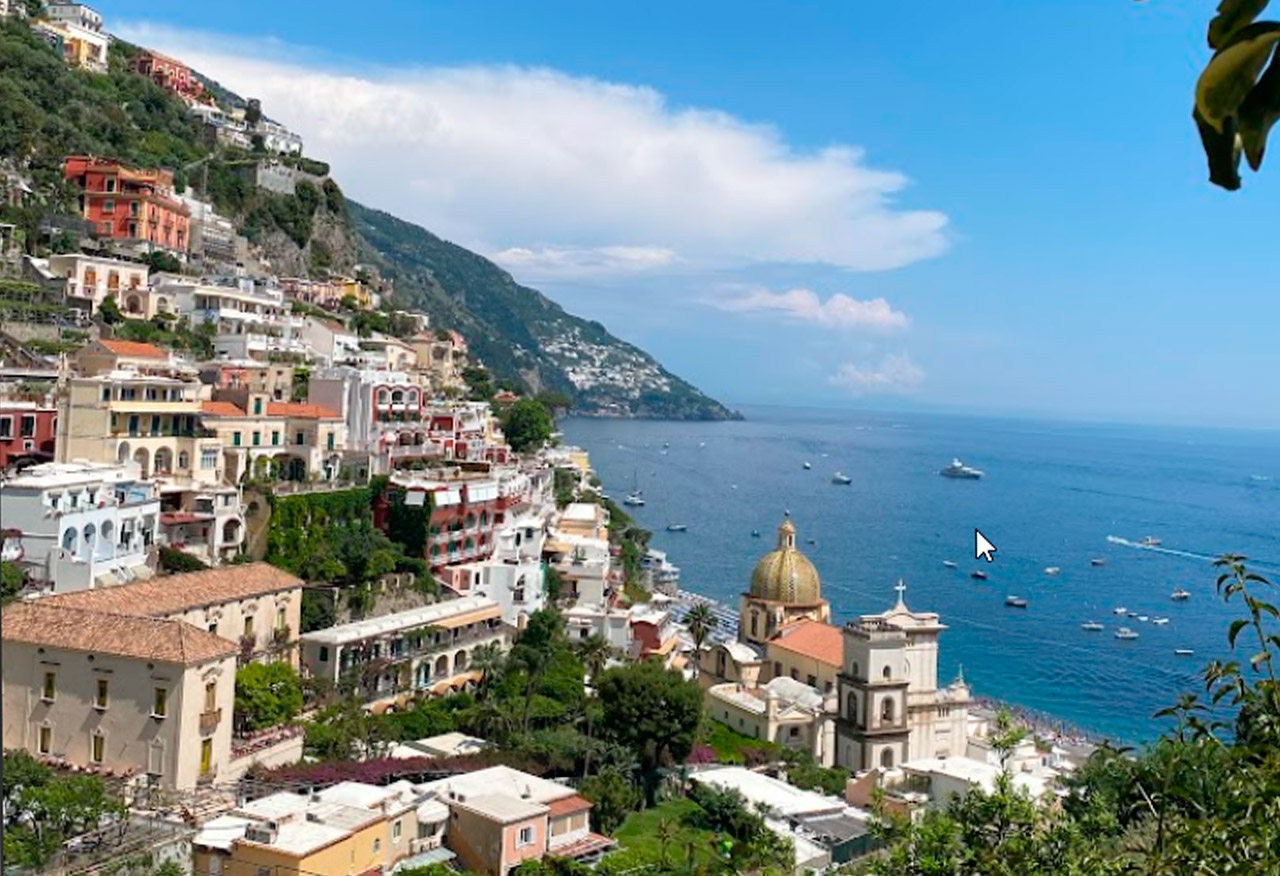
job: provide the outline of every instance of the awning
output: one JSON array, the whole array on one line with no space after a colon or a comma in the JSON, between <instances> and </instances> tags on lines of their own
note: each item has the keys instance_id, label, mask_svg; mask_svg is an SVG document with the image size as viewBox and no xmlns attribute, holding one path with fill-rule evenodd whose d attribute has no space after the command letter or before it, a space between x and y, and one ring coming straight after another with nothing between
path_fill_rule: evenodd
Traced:
<instances>
[{"instance_id":1,"label":"awning","mask_svg":"<svg viewBox=\"0 0 1280 876\"><path fill-rule=\"evenodd\" d=\"M403 859L393 866L390 873L394 874L403 869L412 869L427 866L431 864L446 864L455 859L455 854L447 848L440 847L426 852Z\"/></svg>"}]
</instances>

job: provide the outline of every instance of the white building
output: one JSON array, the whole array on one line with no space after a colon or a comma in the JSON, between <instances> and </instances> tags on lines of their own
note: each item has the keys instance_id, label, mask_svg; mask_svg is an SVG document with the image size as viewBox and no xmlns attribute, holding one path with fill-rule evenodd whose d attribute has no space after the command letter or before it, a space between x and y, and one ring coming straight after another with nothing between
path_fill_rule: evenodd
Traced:
<instances>
[{"instance_id":1,"label":"white building","mask_svg":"<svg viewBox=\"0 0 1280 876\"><path fill-rule=\"evenodd\" d=\"M524 627L529 616L547 606L544 572L541 556L545 535L545 517L527 510L522 513L514 513L507 522L494 529L494 553L486 560L447 567L442 570L447 585L460 595L482 595L501 605L504 622L518 630Z\"/></svg>"},{"instance_id":2,"label":"white building","mask_svg":"<svg viewBox=\"0 0 1280 876\"><path fill-rule=\"evenodd\" d=\"M264 149L269 152L281 154L293 154L300 155L303 151L303 140L301 136L279 123L262 117L255 126L254 133L262 138Z\"/></svg>"},{"instance_id":3,"label":"white building","mask_svg":"<svg viewBox=\"0 0 1280 876\"><path fill-rule=\"evenodd\" d=\"M35 579L51 581L53 592L65 592L112 584L152 575L152 547L157 541L161 499L155 485L141 479L135 465L70 462L36 465L15 478L0 482L0 502L6 535L3 558L20 563Z\"/></svg>"},{"instance_id":4,"label":"white building","mask_svg":"<svg viewBox=\"0 0 1280 876\"><path fill-rule=\"evenodd\" d=\"M301 331L301 335L308 345L315 360L333 366L357 364L362 354L359 338L356 333L347 329L340 321L330 319L307 317Z\"/></svg>"},{"instance_id":5,"label":"white building","mask_svg":"<svg viewBox=\"0 0 1280 876\"><path fill-rule=\"evenodd\" d=\"M54 0L44 5L44 16L50 20L66 25L73 25L91 31L100 32L103 24L103 19L100 13L85 4Z\"/></svg>"},{"instance_id":6,"label":"white building","mask_svg":"<svg viewBox=\"0 0 1280 876\"><path fill-rule=\"evenodd\" d=\"M238 278L215 283L166 282L157 287L157 293L173 299L177 313L188 316L195 324L213 324L218 331L213 341L215 353L220 358L238 359L253 358L261 360L273 354L295 355L310 358L310 348L301 333L306 320L290 313L290 306L280 289L245 278Z\"/></svg>"},{"instance_id":7,"label":"white building","mask_svg":"<svg viewBox=\"0 0 1280 876\"><path fill-rule=\"evenodd\" d=\"M761 688L732 682L710 686L706 692L706 711L711 718L746 736L772 742L787 748L809 752L820 765L832 766L835 758L834 692L829 697L801 682L784 677L773 679Z\"/></svg>"},{"instance_id":8,"label":"white building","mask_svg":"<svg viewBox=\"0 0 1280 876\"><path fill-rule=\"evenodd\" d=\"M146 295L149 269L143 264L77 253L50 255L47 260L48 273L65 280L64 292L70 306L77 307L96 313L106 297L112 296L121 310L127 310L126 299L129 294Z\"/></svg>"},{"instance_id":9,"label":"white building","mask_svg":"<svg viewBox=\"0 0 1280 876\"><path fill-rule=\"evenodd\" d=\"M630 608L611 607L597 604L579 604L562 612L567 635L573 641L585 640L593 635L598 635L605 639L612 648L623 654L630 653L633 646L632 629L632 612Z\"/></svg>"}]
</instances>

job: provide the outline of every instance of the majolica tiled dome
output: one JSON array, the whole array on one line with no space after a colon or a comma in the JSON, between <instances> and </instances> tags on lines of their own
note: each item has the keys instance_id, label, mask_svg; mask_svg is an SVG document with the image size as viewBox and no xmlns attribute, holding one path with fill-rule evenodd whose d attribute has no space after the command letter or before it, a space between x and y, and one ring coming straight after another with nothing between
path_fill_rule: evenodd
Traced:
<instances>
[{"instance_id":1,"label":"majolica tiled dome","mask_svg":"<svg viewBox=\"0 0 1280 876\"><path fill-rule=\"evenodd\" d=\"M749 596L753 598L793 604L812 604L821 601L820 580L816 569L806 556L795 548L795 528L788 517L778 528L778 547L759 561L752 574Z\"/></svg>"}]
</instances>

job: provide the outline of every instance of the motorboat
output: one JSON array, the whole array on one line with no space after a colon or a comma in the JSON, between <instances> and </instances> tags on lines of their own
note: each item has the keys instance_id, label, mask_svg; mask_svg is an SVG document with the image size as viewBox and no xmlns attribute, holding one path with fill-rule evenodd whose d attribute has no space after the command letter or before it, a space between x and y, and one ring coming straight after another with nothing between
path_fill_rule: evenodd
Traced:
<instances>
[{"instance_id":1,"label":"motorboat","mask_svg":"<svg viewBox=\"0 0 1280 876\"><path fill-rule=\"evenodd\" d=\"M754 530L750 533L752 538L760 538L761 534L759 530Z\"/></svg>"},{"instance_id":2,"label":"motorboat","mask_svg":"<svg viewBox=\"0 0 1280 876\"><path fill-rule=\"evenodd\" d=\"M945 477L957 479L978 479L984 476L984 472L980 470L966 465L957 458L939 472L939 474Z\"/></svg>"},{"instance_id":3,"label":"motorboat","mask_svg":"<svg viewBox=\"0 0 1280 876\"><path fill-rule=\"evenodd\" d=\"M1043 569L1044 574L1050 576L1055 576L1059 575L1061 571L1060 567L1054 566L1050 566Z\"/></svg>"},{"instance_id":4,"label":"motorboat","mask_svg":"<svg viewBox=\"0 0 1280 876\"><path fill-rule=\"evenodd\" d=\"M974 570L971 574L971 578L978 580L987 580L988 576L986 572L979 570Z\"/></svg>"},{"instance_id":5,"label":"motorboat","mask_svg":"<svg viewBox=\"0 0 1280 876\"><path fill-rule=\"evenodd\" d=\"M811 546L817 544L817 543L816 539L810 538L811 539L807 539L807 544Z\"/></svg>"},{"instance_id":6,"label":"motorboat","mask_svg":"<svg viewBox=\"0 0 1280 876\"><path fill-rule=\"evenodd\" d=\"M810 462L804 461L802 466L804 470L811 470L812 466Z\"/></svg>"},{"instance_id":7,"label":"motorboat","mask_svg":"<svg viewBox=\"0 0 1280 876\"><path fill-rule=\"evenodd\" d=\"M679 524L673 523L666 526L666 531L671 532L686 532L689 527L685 524Z\"/></svg>"},{"instance_id":8,"label":"motorboat","mask_svg":"<svg viewBox=\"0 0 1280 876\"><path fill-rule=\"evenodd\" d=\"M1149 620L1149 616L1145 615L1138 615L1137 620L1141 622L1146 622Z\"/></svg>"},{"instance_id":9,"label":"motorboat","mask_svg":"<svg viewBox=\"0 0 1280 876\"><path fill-rule=\"evenodd\" d=\"M635 491L630 493L624 498L623 503L624 505L634 507L641 507L645 505L645 501L640 491Z\"/></svg>"},{"instance_id":10,"label":"motorboat","mask_svg":"<svg viewBox=\"0 0 1280 876\"><path fill-rule=\"evenodd\" d=\"M1119 615L1123 615L1127 613L1127 608L1122 606L1123 607L1116 607L1113 611L1114 614Z\"/></svg>"},{"instance_id":11,"label":"motorboat","mask_svg":"<svg viewBox=\"0 0 1280 876\"><path fill-rule=\"evenodd\" d=\"M1149 535L1142 538L1140 542L1141 546L1146 547L1155 547L1161 545L1161 539Z\"/></svg>"},{"instance_id":12,"label":"motorboat","mask_svg":"<svg viewBox=\"0 0 1280 876\"><path fill-rule=\"evenodd\" d=\"M1006 607L1022 608L1024 609L1028 607L1028 602L1026 599L1014 596L1007 596L1005 602Z\"/></svg>"},{"instance_id":13,"label":"motorboat","mask_svg":"<svg viewBox=\"0 0 1280 876\"><path fill-rule=\"evenodd\" d=\"M1136 619L1138 616L1137 612L1131 611L1127 612L1127 617Z\"/></svg>"},{"instance_id":14,"label":"motorboat","mask_svg":"<svg viewBox=\"0 0 1280 876\"><path fill-rule=\"evenodd\" d=\"M664 442L663 444L663 448L665 449L669 449L670 447L670 442Z\"/></svg>"},{"instance_id":15,"label":"motorboat","mask_svg":"<svg viewBox=\"0 0 1280 876\"><path fill-rule=\"evenodd\" d=\"M1139 638L1139 634L1127 627L1121 627L1116 631L1115 636L1117 639L1126 640L1133 640Z\"/></svg>"},{"instance_id":16,"label":"motorboat","mask_svg":"<svg viewBox=\"0 0 1280 876\"><path fill-rule=\"evenodd\" d=\"M1178 648L1174 650L1175 655L1180 656L1190 656L1194 654L1194 650L1187 648Z\"/></svg>"},{"instance_id":17,"label":"motorboat","mask_svg":"<svg viewBox=\"0 0 1280 876\"><path fill-rule=\"evenodd\" d=\"M948 568L953 569L957 568L957 564L955 562L948 560L944 560L943 563L944 567Z\"/></svg>"},{"instance_id":18,"label":"motorboat","mask_svg":"<svg viewBox=\"0 0 1280 876\"><path fill-rule=\"evenodd\" d=\"M1089 621L1081 625L1081 629L1088 631L1101 631L1104 629L1104 625L1095 621Z\"/></svg>"},{"instance_id":19,"label":"motorboat","mask_svg":"<svg viewBox=\"0 0 1280 876\"><path fill-rule=\"evenodd\" d=\"M836 485L852 485L852 478L840 472L836 472L832 477L832 483Z\"/></svg>"},{"instance_id":20,"label":"motorboat","mask_svg":"<svg viewBox=\"0 0 1280 876\"><path fill-rule=\"evenodd\" d=\"M1165 617L1156 617L1151 620L1153 625L1161 626L1165 625L1169 623L1169 618Z\"/></svg>"},{"instance_id":21,"label":"motorboat","mask_svg":"<svg viewBox=\"0 0 1280 876\"><path fill-rule=\"evenodd\" d=\"M1176 588L1171 594L1171 599L1178 601L1184 601L1189 599L1190 595L1189 591L1182 588Z\"/></svg>"},{"instance_id":22,"label":"motorboat","mask_svg":"<svg viewBox=\"0 0 1280 876\"><path fill-rule=\"evenodd\" d=\"M1105 558L1094 558L1090 560L1090 566L1099 567L1105 566L1107 562Z\"/></svg>"}]
</instances>

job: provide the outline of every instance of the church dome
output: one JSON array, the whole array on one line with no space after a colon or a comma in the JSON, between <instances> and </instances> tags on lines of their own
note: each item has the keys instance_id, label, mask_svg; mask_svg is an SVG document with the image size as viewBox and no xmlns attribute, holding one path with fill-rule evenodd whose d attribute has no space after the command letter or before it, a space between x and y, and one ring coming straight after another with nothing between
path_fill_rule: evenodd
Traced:
<instances>
[{"instance_id":1,"label":"church dome","mask_svg":"<svg viewBox=\"0 0 1280 876\"><path fill-rule=\"evenodd\" d=\"M802 605L821 602L820 581L817 571L808 558L795 547L795 528L788 517L778 528L778 548L762 557L752 573L749 596L753 598Z\"/></svg>"}]
</instances>

